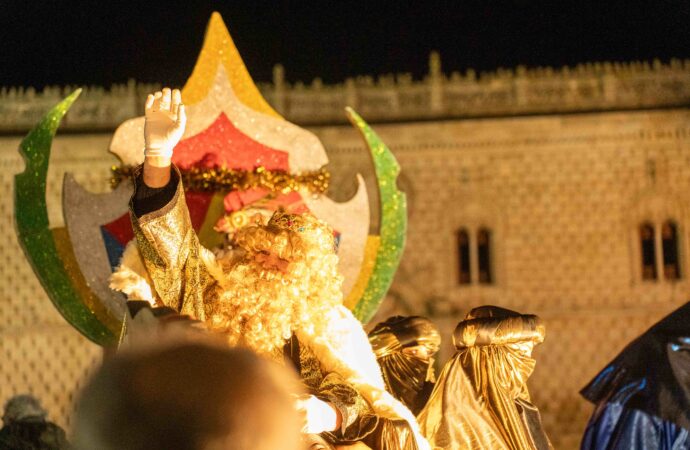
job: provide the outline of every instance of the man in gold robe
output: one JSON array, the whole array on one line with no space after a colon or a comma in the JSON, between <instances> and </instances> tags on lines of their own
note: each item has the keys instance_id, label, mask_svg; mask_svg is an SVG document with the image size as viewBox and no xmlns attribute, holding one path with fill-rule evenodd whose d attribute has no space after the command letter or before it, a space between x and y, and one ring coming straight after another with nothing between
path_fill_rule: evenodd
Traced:
<instances>
[{"instance_id":1,"label":"man in gold robe","mask_svg":"<svg viewBox=\"0 0 690 450\"><path fill-rule=\"evenodd\" d=\"M267 224L255 223L235 233L233 248L220 258L201 246L191 224L179 171L171 164L174 145L182 138L186 117L179 90L166 89L146 98L145 158L135 177L135 189L130 206L136 244L128 246L120 267L111 280L111 286L136 299L145 299L158 306L167 306L203 322L211 329L223 333L231 345L247 347L266 357L295 368L310 395L297 401L296 406L305 416L304 432L320 435L327 444L337 448L355 445L379 449L426 450L429 445L421 435L413 414L387 392L373 353L361 325L343 305L332 228L310 215L295 215L277 212Z\"/></svg>"},{"instance_id":2,"label":"man in gold robe","mask_svg":"<svg viewBox=\"0 0 690 450\"><path fill-rule=\"evenodd\" d=\"M414 414L418 414L425 405L434 386L433 356L438 352L441 341L440 333L436 327L429 319L419 316L393 316L376 325L369 335L369 339L382 371L387 390L409 408Z\"/></svg>"},{"instance_id":3,"label":"man in gold robe","mask_svg":"<svg viewBox=\"0 0 690 450\"><path fill-rule=\"evenodd\" d=\"M419 415L418 420L424 434L436 448L447 450L475 449L546 450L553 449L544 431L538 409L531 402L526 382L534 369L535 361L531 355L534 347L544 340L545 328L540 318L534 315L523 315L503 308L492 306L483 306L471 310L455 329L453 339L457 352L446 364L425 407Z\"/></svg>"}]
</instances>

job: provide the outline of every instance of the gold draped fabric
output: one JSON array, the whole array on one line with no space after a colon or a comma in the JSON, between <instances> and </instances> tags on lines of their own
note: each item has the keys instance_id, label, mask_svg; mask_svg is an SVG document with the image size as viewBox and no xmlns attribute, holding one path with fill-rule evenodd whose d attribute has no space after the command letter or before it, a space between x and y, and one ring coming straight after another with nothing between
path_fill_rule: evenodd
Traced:
<instances>
[{"instance_id":1,"label":"gold draped fabric","mask_svg":"<svg viewBox=\"0 0 690 450\"><path fill-rule=\"evenodd\" d=\"M471 311L463 321L458 324L453 336L457 354L446 364L428 403L418 417L423 431L432 444L444 449L487 449L540 450L552 448L542 426L538 410L531 404L526 382L536 365L531 356L534 346L544 341L545 329L540 319L533 315L521 315L512 311L492 306L484 306Z\"/></svg>"},{"instance_id":2,"label":"gold draped fabric","mask_svg":"<svg viewBox=\"0 0 690 450\"><path fill-rule=\"evenodd\" d=\"M426 402L435 382L432 363L434 359L426 359L402 352L404 348L421 346L426 347L429 355L436 354L440 345L440 335L433 323L424 317L414 316L409 317L397 316L390 318L376 326L368 336L380 367L387 390L409 408L414 414L418 414Z\"/></svg>"},{"instance_id":3,"label":"gold draped fabric","mask_svg":"<svg viewBox=\"0 0 690 450\"><path fill-rule=\"evenodd\" d=\"M204 263L203 252L209 258L210 252L202 247L192 226L179 173L175 169L172 182L177 182L177 188L173 198L161 209L137 218L130 203L132 224L139 251L152 284L158 306L167 306L201 321L206 320L210 305L219 298L221 286L212 276ZM342 428L332 433L323 433L322 437L330 444L338 448L361 447L363 443L375 450L417 450L417 445L408 424L401 420L384 419L376 415L371 406L350 383L336 373L323 371L321 364L307 342L300 342L293 336L284 349L282 355L276 355L277 361L284 361L284 356L295 362L301 378L309 393L335 405L343 416ZM135 179L141 179L136 172Z\"/></svg>"},{"instance_id":4,"label":"gold draped fabric","mask_svg":"<svg viewBox=\"0 0 690 450\"><path fill-rule=\"evenodd\" d=\"M447 450L504 450L508 449L486 408L478 399L473 388L464 372L457 353L444 367L439 377L435 387L426 405L419 415L418 420L422 433L429 441L433 448Z\"/></svg>"},{"instance_id":5,"label":"gold draped fabric","mask_svg":"<svg viewBox=\"0 0 690 450\"><path fill-rule=\"evenodd\" d=\"M414 346L425 346L428 350L429 354L435 354L438 350L441 342L441 338L437 327L427 318L420 316L393 316L376 325L369 334L370 340L378 357L398 350L402 348Z\"/></svg>"},{"instance_id":6,"label":"gold draped fabric","mask_svg":"<svg viewBox=\"0 0 690 450\"><path fill-rule=\"evenodd\" d=\"M398 352L378 358L386 388L392 395L398 399L414 413L418 413L424 405L430 392L429 387L433 387L433 373L429 361Z\"/></svg>"}]
</instances>

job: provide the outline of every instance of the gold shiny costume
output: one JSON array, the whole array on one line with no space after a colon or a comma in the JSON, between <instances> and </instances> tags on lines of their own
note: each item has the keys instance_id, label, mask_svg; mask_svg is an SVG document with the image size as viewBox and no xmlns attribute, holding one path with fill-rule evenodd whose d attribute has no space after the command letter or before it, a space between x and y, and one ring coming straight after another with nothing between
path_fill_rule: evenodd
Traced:
<instances>
[{"instance_id":1,"label":"gold shiny costume","mask_svg":"<svg viewBox=\"0 0 690 450\"><path fill-rule=\"evenodd\" d=\"M136 244L146 271L147 281L151 284L153 299L158 306L167 306L201 321L205 321L207 308L217 297L217 281L210 274L201 254L209 251L202 247L193 228L186 204L182 183L178 181L178 186L172 199L163 208L139 217L130 212ZM141 181L141 166L136 170L137 186ZM180 179L179 172L172 172L173 182ZM132 202L129 210L133 209Z\"/></svg>"},{"instance_id":2,"label":"gold shiny costume","mask_svg":"<svg viewBox=\"0 0 690 450\"><path fill-rule=\"evenodd\" d=\"M363 443L374 449L426 450L428 445L419 432L413 415L386 392L373 355L361 325L342 304L340 296L333 301L338 304L318 311L319 319L311 318L284 333L284 347L277 347L268 355L279 361L294 365L309 393L335 406L343 417L340 430L320 435L330 444L338 446ZM249 334L262 328L262 322L254 324L251 308L242 310L244 317L234 321L234 306L244 298L243 293L232 292L233 277L248 295L253 291L240 283L246 280L246 272L232 273L236 266L248 271L254 242L244 235L246 246L237 259L245 262L234 266L236 261L217 261L213 253L202 247L192 227L179 174L175 169L170 183L178 183L174 195L170 201L158 210L136 217L133 204L131 216L138 249L128 249L118 270L112 280L111 287L121 290L131 297L147 291L133 281L137 276L152 288L149 301L159 306L166 306L205 322L210 328L226 332L230 343L252 347L252 341L243 342L236 329L248 323L253 326L244 331ZM271 226L288 235L288 241L294 237L291 231L302 231L300 216L292 218L283 215L280 220L258 230L271 231ZM271 299L264 296L257 307L258 315L268 310L269 322L281 327L280 311L271 306ZM282 274L259 270L257 278L281 281ZM282 257L287 248L284 241L275 252ZM340 277L329 288L339 291ZM330 230L330 245L331 258L335 258ZM305 290L307 296L319 293ZM254 349L266 355L265 348ZM326 289L322 295L328 295L333 291ZM307 270L296 263L297 270ZM303 304L311 306L311 298ZM275 312L278 320L270 320ZM143 183L137 175L137 184ZM329 258L328 264L335 266ZM300 314L306 316L303 308Z\"/></svg>"},{"instance_id":3,"label":"gold shiny costume","mask_svg":"<svg viewBox=\"0 0 690 450\"><path fill-rule=\"evenodd\" d=\"M439 331L429 319L418 316L394 316L378 324L369 334L369 339L381 369L387 390L409 408L416 415L425 405L434 386L433 355L437 353L441 342ZM418 347L423 347L425 356L406 352L405 349L412 350Z\"/></svg>"},{"instance_id":4,"label":"gold shiny costume","mask_svg":"<svg viewBox=\"0 0 690 450\"><path fill-rule=\"evenodd\" d=\"M540 319L533 315L521 315L512 311L492 306L484 306L471 311L463 321L458 324L453 337L457 352L445 366L426 406L418 417L421 429L432 445L445 449L506 449L519 450L534 449L539 450L552 448L542 426L538 409L531 403L526 383L534 368L536 362L531 356L534 346L544 341L545 329Z\"/></svg>"}]
</instances>

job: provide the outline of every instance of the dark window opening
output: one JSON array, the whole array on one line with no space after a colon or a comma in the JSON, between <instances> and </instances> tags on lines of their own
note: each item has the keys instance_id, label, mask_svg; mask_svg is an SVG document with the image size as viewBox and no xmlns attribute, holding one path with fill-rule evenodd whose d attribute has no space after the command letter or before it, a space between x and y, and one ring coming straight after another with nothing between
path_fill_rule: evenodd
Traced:
<instances>
[{"instance_id":1,"label":"dark window opening","mask_svg":"<svg viewBox=\"0 0 690 450\"><path fill-rule=\"evenodd\" d=\"M669 220L663 224L661 230L664 271L664 278L668 280L676 280L681 278L679 261L678 240L678 231L677 226L674 222Z\"/></svg>"},{"instance_id":2,"label":"dark window opening","mask_svg":"<svg viewBox=\"0 0 690 450\"><path fill-rule=\"evenodd\" d=\"M479 283L486 284L492 283L491 258L491 231L485 228L480 228L477 233L477 240L478 270Z\"/></svg>"},{"instance_id":3,"label":"dark window opening","mask_svg":"<svg viewBox=\"0 0 690 450\"><path fill-rule=\"evenodd\" d=\"M642 280L657 280L656 257L655 244L654 227L649 223L645 223L640 226L640 239L642 266Z\"/></svg>"},{"instance_id":4,"label":"dark window opening","mask_svg":"<svg viewBox=\"0 0 690 450\"><path fill-rule=\"evenodd\" d=\"M458 263L458 284L469 284L471 281L470 258L470 248L469 235L466 229L462 229L457 232Z\"/></svg>"}]
</instances>

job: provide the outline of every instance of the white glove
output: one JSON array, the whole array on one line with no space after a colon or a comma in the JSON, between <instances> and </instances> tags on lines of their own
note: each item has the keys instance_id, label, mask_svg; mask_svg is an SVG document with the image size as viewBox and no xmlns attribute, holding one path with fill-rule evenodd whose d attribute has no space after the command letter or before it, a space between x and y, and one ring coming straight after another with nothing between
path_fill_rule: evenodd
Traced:
<instances>
[{"instance_id":1,"label":"white glove","mask_svg":"<svg viewBox=\"0 0 690 450\"><path fill-rule=\"evenodd\" d=\"M306 421L301 433L308 434L317 434L328 431L335 431L338 427L338 418L339 414L335 407L329 403L323 401L312 395L304 399L297 400L296 405L297 410L305 415Z\"/></svg>"},{"instance_id":2,"label":"white glove","mask_svg":"<svg viewBox=\"0 0 690 450\"><path fill-rule=\"evenodd\" d=\"M171 91L168 87L152 95L148 95L145 106L145 126L144 130L145 140L145 158L154 157L169 165L172 156L174 147L180 140L184 132L186 121L186 115L184 106L181 102L181 92L177 89Z\"/></svg>"}]
</instances>

